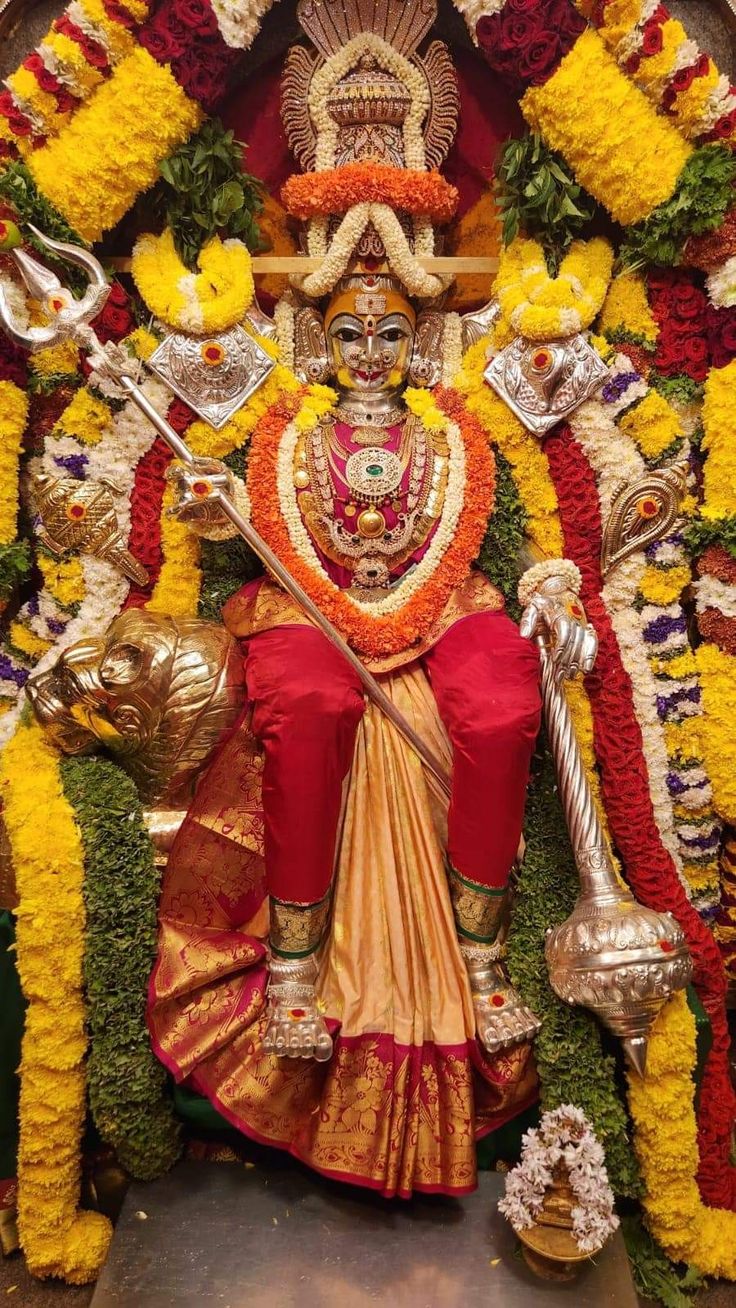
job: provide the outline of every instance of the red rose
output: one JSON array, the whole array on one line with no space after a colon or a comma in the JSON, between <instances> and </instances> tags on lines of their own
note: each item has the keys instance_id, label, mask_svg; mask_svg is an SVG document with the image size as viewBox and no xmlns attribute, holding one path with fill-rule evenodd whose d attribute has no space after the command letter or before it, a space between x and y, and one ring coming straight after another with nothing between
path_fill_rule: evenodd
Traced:
<instances>
[{"instance_id":1,"label":"red rose","mask_svg":"<svg viewBox=\"0 0 736 1308\"><path fill-rule=\"evenodd\" d=\"M129 298L127 293L121 284L115 279L111 284L107 303L126 308L129 306Z\"/></svg>"},{"instance_id":2,"label":"red rose","mask_svg":"<svg viewBox=\"0 0 736 1308\"><path fill-rule=\"evenodd\" d=\"M29 71L33 73L40 88L49 93L55 93L59 85L58 80L54 76L45 66L39 54L35 52L23 61L23 66Z\"/></svg>"},{"instance_id":3,"label":"red rose","mask_svg":"<svg viewBox=\"0 0 736 1308\"><path fill-rule=\"evenodd\" d=\"M695 67L696 73L698 77L704 77L709 73L710 67L710 59L707 53L701 53Z\"/></svg>"},{"instance_id":4,"label":"red rose","mask_svg":"<svg viewBox=\"0 0 736 1308\"><path fill-rule=\"evenodd\" d=\"M179 436L183 435L196 417L195 413L182 401L178 399L174 399L168 410L167 417L170 424Z\"/></svg>"},{"instance_id":5,"label":"red rose","mask_svg":"<svg viewBox=\"0 0 736 1308\"><path fill-rule=\"evenodd\" d=\"M165 63L174 59L183 47L174 40L169 33L157 27L150 25L140 32L138 38L140 43L158 63Z\"/></svg>"},{"instance_id":6,"label":"red rose","mask_svg":"<svg viewBox=\"0 0 736 1308\"><path fill-rule=\"evenodd\" d=\"M626 61L624 65L624 70L628 75L633 76L638 70L641 64L641 56L637 53L633 53Z\"/></svg>"},{"instance_id":7,"label":"red rose","mask_svg":"<svg viewBox=\"0 0 736 1308\"><path fill-rule=\"evenodd\" d=\"M680 69L674 74L671 80L671 87L678 93L686 91L692 84L696 76L696 66L691 66L686 68Z\"/></svg>"},{"instance_id":8,"label":"red rose","mask_svg":"<svg viewBox=\"0 0 736 1308\"><path fill-rule=\"evenodd\" d=\"M155 29L161 31L168 40L170 52L169 58L173 59L179 57L191 44L191 33L177 17L173 11L158 11L151 23Z\"/></svg>"},{"instance_id":9,"label":"red rose","mask_svg":"<svg viewBox=\"0 0 736 1308\"><path fill-rule=\"evenodd\" d=\"M559 61L560 53L560 41L556 33L546 32L526 49L519 61L519 73L524 80L538 85L549 77Z\"/></svg>"},{"instance_id":10,"label":"red rose","mask_svg":"<svg viewBox=\"0 0 736 1308\"><path fill-rule=\"evenodd\" d=\"M211 112L227 92L227 82L231 66L238 59L239 51L226 51L215 45L207 47L189 48L172 66L172 71L183 90L203 107L206 112Z\"/></svg>"},{"instance_id":11,"label":"red rose","mask_svg":"<svg viewBox=\"0 0 736 1308\"><path fill-rule=\"evenodd\" d=\"M101 341L105 343L110 340L119 340L130 332L134 326L134 320L132 314L125 309L113 304L108 301L101 313L94 321L94 327Z\"/></svg>"},{"instance_id":12,"label":"red rose","mask_svg":"<svg viewBox=\"0 0 736 1308\"><path fill-rule=\"evenodd\" d=\"M651 20L644 27L642 43L641 47L644 54L648 56L652 56L660 52L663 47L663 37L661 27Z\"/></svg>"},{"instance_id":13,"label":"red rose","mask_svg":"<svg viewBox=\"0 0 736 1308\"><path fill-rule=\"evenodd\" d=\"M135 18L124 5L113 0L104 0L104 5L106 16L128 30L133 31L137 25Z\"/></svg>"},{"instance_id":14,"label":"red rose","mask_svg":"<svg viewBox=\"0 0 736 1308\"><path fill-rule=\"evenodd\" d=\"M79 103L79 99L65 88L61 87L56 93L56 99L59 112L63 114L72 112Z\"/></svg>"},{"instance_id":15,"label":"red rose","mask_svg":"<svg viewBox=\"0 0 736 1308\"><path fill-rule=\"evenodd\" d=\"M219 31L216 19L208 0L175 0L175 11L178 18L186 27L196 30L200 35L216 35Z\"/></svg>"},{"instance_id":16,"label":"red rose","mask_svg":"<svg viewBox=\"0 0 736 1308\"><path fill-rule=\"evenodd\" d=\"M707 358L707 347L705 339L698 335L692 335L683 341L681 346L684 360L691 364L696 364L704 362Z\"/></svg>"},{"instance_id":17,"label":"red rose","mask_svg":"<svg viewBox=\"0 0 736 1308\"><path fill-rule=\"evenodd\" d=\"M729 319L723 324L720 336L721 344L729 353L733 357L736 353L736 321L733 316L729 313Z\"/></svg>"},{"instance_id":18,"label":"red rose","mask_svg":"<svg viewBox=\"0 0 736 1308\"><path fill-rule=\"evenodd\" d=\"M504 13L512 12L518 14L537 14L540 9L539 0L506 0L504 7Z\"/></svg>"},{"instance_id":19,"label":"red rose","mask_svg":"<svg viewBox=\"0 0 736 1308\"><path fill-rule=\"evenodd\" d=\"M541 17L537 14L523 14L507 13L502 16L501 25L500 45L505 49L522 48L527 46L540 31L541 27Z\"/></svg>"},{"instance_id":20,"label":"red rose","mask_svg":"<svg viewBox=\"0 0 736 1308\"><path fill-rule=\"evenodd\" d=\"M675 290L674 301L675 312L679 318L691 320L704 312L706 305L706 300L704 295L695 285L683 283Z\"/></svg>"}]
</instances>

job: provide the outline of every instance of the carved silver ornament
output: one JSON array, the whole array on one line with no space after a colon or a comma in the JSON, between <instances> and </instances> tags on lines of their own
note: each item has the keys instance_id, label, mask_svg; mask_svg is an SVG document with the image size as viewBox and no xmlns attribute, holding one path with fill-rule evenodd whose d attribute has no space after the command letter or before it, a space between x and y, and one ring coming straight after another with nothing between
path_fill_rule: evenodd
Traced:
<instances>
[{"instance_id":1,"label":"carved silver ornament","mask_svg":"<svg viewBox=\"0 0 736 1308\"><path fill-rule=\"evenodd\" d=\"M519 336L490 362L484 373L485 379L526 428L538 437L542 437L553 427L568 416L601 386L608 376L608 368L581 333L570 338L540 343Z\"/></svg>"},{"instance_id":2,"label":"carved silver ornament","mask_svg":"<svg viewBox=\"0 0 736 1308\"><path fill-rule=\"evenodd\" d=\"M166 337L147 361L150 367L170 389L212 427L219 429L235 414L266 379L274 367L274 361L266 352L239 324L227 331L210 337L195 337L174 331Z\"/></svg>"}]
</instances>

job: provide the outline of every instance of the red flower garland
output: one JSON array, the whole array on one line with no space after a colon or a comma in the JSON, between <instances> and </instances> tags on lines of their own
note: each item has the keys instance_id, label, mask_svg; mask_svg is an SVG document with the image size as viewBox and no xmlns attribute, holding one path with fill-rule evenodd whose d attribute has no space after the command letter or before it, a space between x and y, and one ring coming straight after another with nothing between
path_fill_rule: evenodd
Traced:
<instances>
[{"instance_id":1,"label":"red flower garland","mask_svg":"<svg viewBox=\"0 0 736 1308\"><path fill-rule=\"evenodd\" d=\"M653 361L654 367L665 376L687 375L696 382L704 381L709 369L708 348L705 340L708 305L706 294L694 281L692 273L678 270L658 270L647 277L650 306L659 328L656 352Z\"/></svg>"},{"instance_id":2,"label":"red flower garland","mask_svg":"<svg viewBox=\"0 0 736 1308\"><path fill-rule=\"evenodd\" d=\"M641 902L660 911L671 911L684 931L693 958L695 985L711 1023L713 1042L703 1073L698 1119L699 1168L698 1179L704 1202L720 1207L736 1208L736 1171L729 1164L731 1127L736 1115L736 1100L729 1076L729 1035L725 1010L726 983L720 951L710 931L688 901L669 854L663 846L652 808L640 728L634 712L631 683L622 663L616 637L601 596L603 581L600 569L601 525L595 476L581 448L566 425L560 425L544 445L558 499L566 553L580 568L583 579L581 597L599 638L599 654L595 670L586 680L593 716L596 751L601 770L601 788L613 838L621 854L630 885Z\"/></svg>"},{"instance_id":3,"label":"red flower garland","mask_svg":"<svg viewBox=\"0 0 736 1308\"><path fill-rule=\"evenodd\" d=\"M502 9L495 14L481 16L475 28L479 47L490 67L500 75L517 96L521 97L528 87L542 85L549 80L588 25L569 0L507 0Z\"/></svg>"},{"instance_id":4,"label":"red flower garland","mask_svg":"<svg viewBox=\"0 0 736 1308\"><path fill-rule=\"evenodd\" d=\"M200 104L210 114L227 94L230 74L242 58L243 52L228 46L221 36L215 15L208 0L162 0L139 32L139 40L157 62L168 65L177 81L188 96Z\"/></svg>"},{"instance_id":5,"label":"red flower garland","mask_svg":"<svg viewBox=\"0 0 736 1308\"><path fill-rule=\"evenodd\" d=\"M137 465L130 506L131 528L128 547L134 556L148 571L149 581L144 589L132 583L123 608L143 607L151 597L151 593L160 573L163 560L160 525L166 481L165 474L173 456L163 440L158 436L154 443L143 456Z\"/></svg>"}]
</instances>

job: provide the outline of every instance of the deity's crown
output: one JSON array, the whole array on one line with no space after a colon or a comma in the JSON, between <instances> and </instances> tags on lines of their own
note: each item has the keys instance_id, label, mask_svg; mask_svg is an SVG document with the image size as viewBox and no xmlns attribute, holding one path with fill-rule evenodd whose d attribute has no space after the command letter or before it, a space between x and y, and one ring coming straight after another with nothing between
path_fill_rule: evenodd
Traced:
<instances>
[{"instance_id":1,"label":"deity's crown","mask_svg":"<svg viewBox=\"0 0 736 1308\"><path fill-rule=\"evenodd\" d=\"M313 49L298 44L289 51L282 80L282 114L291 148L305 172L288 180L282 194L288 211L306 224L306 252L323 260L321 270L298 280L299 288L312 297L324 294L348 273L380 272L397 280L411 293L429 299L445 288L439 278L423 271L417 256L434 254L434 224L451 218L458 195L437 170L452 144L457 124L458 92L451 58L443 42L434 41L418 53L436 17L436 0L414 0L406 5L393 0L300 0L296 13Z\"/></svg>"}]
</instances>

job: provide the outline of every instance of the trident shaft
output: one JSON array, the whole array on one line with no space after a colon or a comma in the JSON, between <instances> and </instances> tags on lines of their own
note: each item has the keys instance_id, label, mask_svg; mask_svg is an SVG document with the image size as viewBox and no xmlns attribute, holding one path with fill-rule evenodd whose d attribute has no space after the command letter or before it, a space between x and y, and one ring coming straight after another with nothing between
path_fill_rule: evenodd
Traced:
<instances>
[{"instance_id":1,"label":"trident shaft","mask_svg":"<svg viewBox=\"0 0 736 1308\"><path fill-rule=\"evenodd\" d=\"M16 344L35 351L69 338L88 349L97 363L106 368L150 422L177 458L189 466L196 461L192 452L167 421L151 403L133 378L122 370L123 362L101 344L89 324L102 308L109 292L109 286L100 262L84 248L51 239L31 226L36 239L55 254L83 268L88 275L88 287L82 299L76 300L55 274L23 250L13 250L13 257L31 294L44 305L52 320L43 326L25 327L14 321L9 303L0 284L0 325ZM221 488L212 497L240 535L284 589L354 669L367 695L393 725L428 769L446 795L450 795L450 779L440 760L418 734L337 630Z\"/></svg>"}]
</instances>

